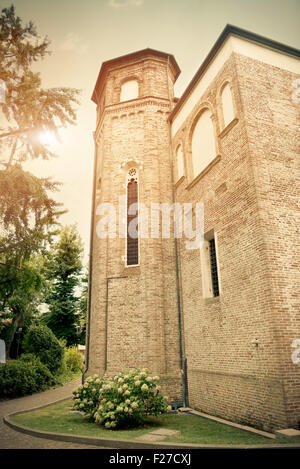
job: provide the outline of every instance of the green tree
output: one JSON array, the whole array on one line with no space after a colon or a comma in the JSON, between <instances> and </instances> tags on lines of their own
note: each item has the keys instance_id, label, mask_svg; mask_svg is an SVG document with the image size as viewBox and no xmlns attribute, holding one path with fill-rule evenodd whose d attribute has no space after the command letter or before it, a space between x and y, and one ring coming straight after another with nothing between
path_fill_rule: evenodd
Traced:
<instances>
[{"instance_id":1,"label":"green tree","mask_svg":"<svg viewBox=\"0 0 300 469\"><path fill-rule=\"evenodd\" d=\"M43 363L48 367L50 371L54 374L58 372L62 365L63 358L64 354L64 349L63 347L50 329L45 326L40 325L30 327L24 338L23 343L23 347L26 354L34 354Z\"/></svg>"},{"instance_id":2,"label":"green tree","mask_svg":"<svg viewBox=\"0 0 300 469\"><path fill-rule=\"evenodd\" d=\"M39 294L42 286L42 277L33 260L31 259L22 264L22 267L18 268L11 262L7 262L5 266L0 265L0 311L2 312L0 315L1 322L0 333L0 337L5 340L8 355L10 356L11 348L16 332L25 325L30 325L30 320L37 311ZM19 334L19 341L22 335Z\"/></svg>"},{"instance_id":3,"label":"green tree","mask_svg":"<svg viewBox=\"0 0 300 469\"><path fill-rule=\"evenodd\" d=\"M79 342L81 345L85 345L86 339L86 329L87 317L88 295L88 272L85 272L85 273L81 281L81 296L80 296L78 309L79 313L79 317L80 333Z\"/></svg>"},{"instance_id":4,"label":"green tree","mask_svg":"<svg viewBox=\"0 0 300 469\"><path fill-rule=\"evenodd\" d=\"M64 211L60 209L60 204L55 201L48 196L48 192L55 191L58 187L58 183L52 182L46 178L39 178L24 170L19 165L15 165L8 169L0 171L0 257L13 259L15 264L21 265L23 260L27 260L31 254L39 251L49 243L52 238L57 232L58 218Z\"/></svg>"},{"instance_id":5,"label":"green tree","mask_svg":"<svg viewBox=\"0 0 300 469\"><path fill-rule=\"evenodd\" d=\"M45 274L50 284L49 291L46 301L49 307L49 311L43 315L42 322L48 326L54 333L58 339L65 339L68 346L78 343L79 339L79 335L77 329L79 326L79 317L78 313L79 299L76 293L76 289L80 284L82 268L82 262L83 244L75 226L73 225L62 228L58 241L54 245L49 251L45 263Z\"/></svg>"},{"instance_id":6,"label":"green tree","mask_svg":"<svg viewBox=\"0 0 300 469\"><path fill-rule=\"evenodd\" d=\"M7 120L7 127L0 132L0 137L10 149L6 154L2 150L2 157L0 163L7 168L11 167L15 162L22 162L30 157L35 158L41 157L46 159L53 155L49 148L40 141L40 134L44 131L53 131L57 136L57 127L72 124L76 123L76 113L72 105L78 102L77 98L79 93L77 89L62 87L46 89L42 89L40 74L32 71L31 67L33 63L43 58L50 53L48 49L50 42L47 37L41 38L38 34L35 26L31 21L24 26L20 17L16 16L13 4L10 8L4 8L0 17L0 79L5 89L5 99L0 100L2 110Z\"/></svg>"},{"instance_id":7,"label":"green tree","mask_svg":"<svg viewBox=\"0 0 300 469\"><path fill-rule=\"evenodd\" d=\"M35 300L39 294L42 280L38 271L34 267L31 261L32 256L45 250L57 232L58 218L63 212L58 203L51 199L48 193L58 189L58 184L47 178L38 178L23 170L22 163L31 158L42 158L47 159L53 155L48 146L42 143L40 138L41 132L51 131L57 134L58 127L76 123L76 113L74 109L79 91L71 88L61 88L42 89L40 75L32 71L32 65L50 53L48 49L50 42L48 38L39 36L32 21L24 25L20 17L16 16L14 6L2 10L0 18L0 110L5 118L5 127L0 128L0 313L1 322L0 334L6 337L8 350L18 328L31 313L34 308Z\"/></svg>"}]
</instances>

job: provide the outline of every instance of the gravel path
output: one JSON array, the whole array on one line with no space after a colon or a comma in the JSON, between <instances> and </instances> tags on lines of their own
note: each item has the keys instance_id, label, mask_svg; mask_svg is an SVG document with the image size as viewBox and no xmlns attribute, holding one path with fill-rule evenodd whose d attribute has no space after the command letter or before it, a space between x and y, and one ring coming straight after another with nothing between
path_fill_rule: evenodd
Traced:
<instances>
[{"instance_id":1,"label":"gravel path","mask_svg":"<svg viewBox=\"0 0 300 469\"><path fill-rule=\"evenodd\" d=\"M44 392L23 397L0 402L0 449L101 449L101 447L94 447L89 445L79 444L68 442L62 442L44 439L31 436L20 433L10 428L4 424L3 417L11 413L21 411L51 403L58 400L71 396L73 390L81 384L81 379L78 379L63 386L51 389Z\"/></svg>"}]
</instances>

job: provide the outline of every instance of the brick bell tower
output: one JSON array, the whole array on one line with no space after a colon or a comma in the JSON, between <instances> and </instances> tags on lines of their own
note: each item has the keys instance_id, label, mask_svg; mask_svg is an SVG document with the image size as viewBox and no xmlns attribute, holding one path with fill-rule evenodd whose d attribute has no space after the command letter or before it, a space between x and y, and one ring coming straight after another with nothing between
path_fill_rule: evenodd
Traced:
<instances>
[{"instance_id":1,"label":"brick bell tower","mask_svg":"<svg viewBox=\"0 0 300 469\"><path fill-rule=\"evenodd\" d=\"M168 117L174 102L173 85L181 71L172 55L150 49L146 49L102 63L92 98L97 106L97 123L94 135L95 144L94 192L92 214L89 305L87 343L87 355L85 376L96 373L106 377L122 370L138 367L148 367L151 373L160 375L162 387L171 400L182 400L182 386L181 381L182 355L181 334L179 330L180 310L178 305L174 233L168 238L157 237L151 237L150 204L173 203L173 185ZM115 233L112 225L110 237L99 237L105 204L111 204L115 209ZM149 219L148 229L141 225L141 204L148 209ZM128 225L138 219L138 239L128 235ZM137 204L138 212L129 214L127 208L133 203Z\"/></svg>"}]
</instances>

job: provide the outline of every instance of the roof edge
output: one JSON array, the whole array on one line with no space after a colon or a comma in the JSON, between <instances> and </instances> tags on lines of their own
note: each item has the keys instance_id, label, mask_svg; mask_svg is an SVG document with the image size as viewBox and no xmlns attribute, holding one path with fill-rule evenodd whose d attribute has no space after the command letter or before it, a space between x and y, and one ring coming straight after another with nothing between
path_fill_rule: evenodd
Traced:
<instances>
[{"instance_id":1,"label":"roof edge","mask_svg":"<svg viewBox=\"0 0 300 469\"><path fill-rule=\"evenodd\" d=\"M187 87L176 105L173 109L168 119L171 122L174 117L181 108L191 90L199 80L204 73L227 38L231 35L237 36L279 51L296 57L300 57L300 50L249 31L242 29L230 24L227 24L221 33L207 56Z\"/></svg>"},{"instance_id":2,"label":"roof edge","mask_svg":"<svg viewBox=\"0 0 300 469\"><path fill-rule=\"evenodd\" d=\"M125 62L131 59L138 58L149 55L156 55L159 57L170 58L174 68L175 72L175 82L181 72L180 68L178 65L174 55L160 51L151 48L147 48L141 50L124 55L105 61L102 64L98 76L93 92L92 96L91 98L93 102L97 103L96 95L96 91L101 80L102 76L109 67L115 64Z\"/></svg>"}]
</instances>

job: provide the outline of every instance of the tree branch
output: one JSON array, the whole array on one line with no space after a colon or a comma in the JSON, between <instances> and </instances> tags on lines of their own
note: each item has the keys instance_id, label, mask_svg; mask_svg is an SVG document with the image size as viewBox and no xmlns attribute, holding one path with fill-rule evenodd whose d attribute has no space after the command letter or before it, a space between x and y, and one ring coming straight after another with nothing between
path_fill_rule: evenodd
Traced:
<instances>
[{"instance_id":1,"label":"tree branch","mask_svg":"<svg viewBox=\"0 0 300 469\"><path fill-rule=\"evenodd\" d=\"M5 138L11 136L17 135L20 134L25 133L36 130L41 130L37 127L32 127L34 128L18 129L11 131L0 134L0 138Z\"/></svg>"},{"instance_id":2,"label":"tree branch","mask_svg":"<svg viewBox=\"0 0 300 469\"><path fill-rule=\"evenodd\" d=\"M11 167L13 159L14 156L16 151L17 145L17 139L14 140L16 141L14 141L10 156L9 160L6 166L6 170L7 170Z\"/></svg>"}]
</instances>

